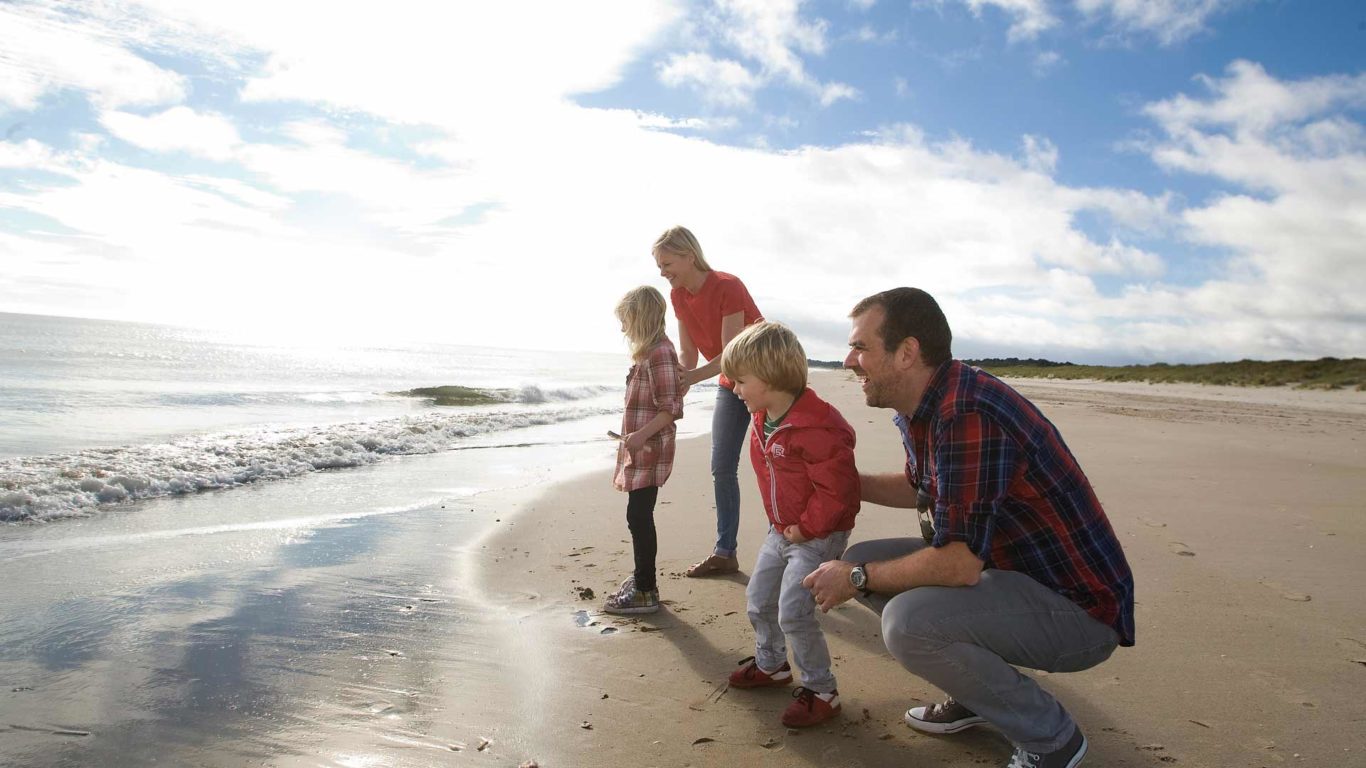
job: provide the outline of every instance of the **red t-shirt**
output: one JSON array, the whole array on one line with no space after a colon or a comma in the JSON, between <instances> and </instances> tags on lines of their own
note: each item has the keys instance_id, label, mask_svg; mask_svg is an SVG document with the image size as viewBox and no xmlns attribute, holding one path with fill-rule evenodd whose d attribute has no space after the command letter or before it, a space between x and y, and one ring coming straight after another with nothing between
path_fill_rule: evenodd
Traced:
<instances>
[{"instance_id":1,"label":"red t-shirt","mask_svg":"<svg viewBox=\"0 0 1366 768\"><path fill-rule=\"evenodd\" d=\"M671 302L680 325L684 328L702 356L709 361L719 356L724 348L721 335L723 318L738 312L743 312L743 322L746 327L763 319L755 303L739 278L725 272L709 271L701 289L694 295L682 286L671 291ZM734 388L732 382L721 374L719 384L728 389Z\"/></svg>"}]
</instances>

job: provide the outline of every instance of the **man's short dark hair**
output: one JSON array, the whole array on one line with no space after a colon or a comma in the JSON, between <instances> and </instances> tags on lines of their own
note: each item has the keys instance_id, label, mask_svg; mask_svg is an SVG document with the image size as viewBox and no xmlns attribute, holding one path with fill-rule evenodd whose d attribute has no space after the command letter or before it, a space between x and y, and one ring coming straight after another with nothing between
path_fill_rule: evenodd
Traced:
<instances>
[{"instance_id":1,"label":"man's short dark hair","mask_svg":"<svg viewBox=\"0 0 1366 768\"><path fill-rule=\"evenodd\" d=\"M950 359L952 336L946 317L933 297L923 290L909 287L900 287L878 293L861 300L850 313L851 318L857 317L875 307L882 307L885 315L881 330L882 341L887 352L893 351L908 337L915 337L920 345L922 361L928 366L935 367Z\"/></svg>"}]
</instances>

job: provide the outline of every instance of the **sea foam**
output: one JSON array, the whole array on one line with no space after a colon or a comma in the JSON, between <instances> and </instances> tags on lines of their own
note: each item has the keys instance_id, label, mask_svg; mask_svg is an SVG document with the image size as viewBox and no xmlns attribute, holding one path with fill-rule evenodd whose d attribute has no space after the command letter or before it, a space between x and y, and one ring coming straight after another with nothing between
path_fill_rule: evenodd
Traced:
<instances>
[{"instance_id":1,"label":"sea foam","mask_svg":"<svg viewBox=\"0 0 1366 768\"><path fill-rule=\"evenodd\" d=\"M91 514L103 505L240 486L256 482L288 478L319 470L354 467L374 463L390 455L428 454L449 449L464 438L521 427L556 423L616 412L619 408L555 405L534 407L510 405L492 409L463 409L376 421L311 427L277 428L199 436L165 443L84 450L76 453L14 458L0 461L0 521L43 521Z\"/></svg>"}]
</instances>

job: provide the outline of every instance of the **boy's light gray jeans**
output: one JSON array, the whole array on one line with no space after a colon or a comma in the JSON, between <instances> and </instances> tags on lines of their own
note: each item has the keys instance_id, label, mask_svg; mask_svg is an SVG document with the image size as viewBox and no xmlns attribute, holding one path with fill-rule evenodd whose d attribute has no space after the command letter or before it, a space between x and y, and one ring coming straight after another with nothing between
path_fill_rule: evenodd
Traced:
<instances>
[{"instance_id":1,"label":"boy's light gray jeans","mask_svg":"<svg viewBox=\"0 0 1366 768\"><path fill-rule=\"evenodd\" d=\"M844 551L850 532L836 532L825 538L793 544L771 526L761 547L747 587L748 614L756 636L755 660L762 669L773 671L787 661L787 645L791 646L793 662L800 673L802 685L819 693L828 693L836 689L828 647L816 615L816 603L810 591L801 582L823 562L839 558Z\"/></svg>"},{"instance_id":2,"label":"boy's light gray jeans","mask_svg":"<svg viewBox=\"0 0 1366 768\"><path fill-rule=\"evenodd\" d=\"M909 671L936 686L992 724L1016 744L1032 752L1047 753L1064 747L1077 725L1058 701L1012 665L1056 673L1085 670L1107 660L1119 643L1116 631L1090 616L1081 607L1022 573L988 568L973 587L917 587L891 597L876 594L857 599L881 615L883 636L887 649ZM928 546L922 539L883 539L856 543L842 559L856 563L895 559Z\"/></svg>"}]
</instances>

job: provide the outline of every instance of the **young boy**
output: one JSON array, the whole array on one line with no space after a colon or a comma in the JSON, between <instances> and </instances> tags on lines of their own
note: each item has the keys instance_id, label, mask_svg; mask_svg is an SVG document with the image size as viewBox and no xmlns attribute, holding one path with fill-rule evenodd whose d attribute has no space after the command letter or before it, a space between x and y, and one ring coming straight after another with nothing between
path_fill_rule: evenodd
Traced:
<instances>
[{"instance_id":1,"label":"young boy","mask_svg":"<svg viewBox=\"0 0 1366 768\"><path fill-rule=\"evenodd\" d=\"M806 356L794 333L784 325L761 321L745 329L724 348L721 371L734 382L734 391L754 417L749 450L771 528L762 544L747 587L748 614L756 634L756 654L739 662L743 667L730 675L732 688L782 687L793 682L786 647L789 643L803 683L781 717L787 727L809 727L832 719L841 709L827 645L817 619L814 597L801 581L823 562L841 557L859 509L860 485L854 458L855 432L838 411L808 388Z\"/></svg>"}]
</instances>

